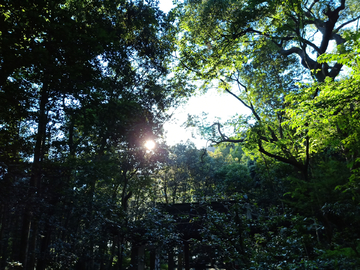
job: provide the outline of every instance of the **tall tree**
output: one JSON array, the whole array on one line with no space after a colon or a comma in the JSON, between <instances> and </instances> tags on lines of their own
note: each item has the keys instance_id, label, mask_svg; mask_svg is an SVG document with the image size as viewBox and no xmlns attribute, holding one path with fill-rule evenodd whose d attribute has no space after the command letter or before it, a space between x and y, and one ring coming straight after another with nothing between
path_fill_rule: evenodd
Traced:
<instances>
[{"instance_id":1,"label":"tall tree","mask_svg":"<svg viewBox=\"0 0 360 270\"><path fill-rule=\"evenodd\" d=\"M357 142L352 135L357 134L357 129L351 125L356 106L355 98L344 91L342 87L356 81L356 76L348 81L341 78L348 76L344 66L346 62L345 51L354 56L354 43L358 38L357 34L360 11L356 1L299 1L295 0L283 1L178 1L179 31L179 69L186 70L193 79L203 80L203 88L215 86L233 96L250 111L250 116L234 117L231 122L235 132L228 136L219 122L203 128L204 133L214 142L240 142L244 151L253 156L257 163L262 165L276 183L280 175L284 176L279 181L291 186L287 189L292 198L287 201L294 211L316 219L324 226L326 237L321 240L324 245L331 245L337 230L342 232L350 229L355 236L359 233L355 230L351 230L351 220L344 217L347 222L340 225L331 212L321 210L328 204L332 210L337 205L351 205L356 208L358 201L352 201L352 195L340 193L336 186L357 186L346 167L348 163L354 173L358 163L344 162L344 159L357 160ZM278 167L279 162L293 167L292 172L287 172L288 166ZM331 125L326 125L325 131L318 121L325 123L331 119ZM286 170L286 173L278 174L276 167ZM343 97L346 102L351 101L348 108L341 101ZM340 57L324 57L330 52ZM330 109L331 102L335 102L336 111ZM337 98L330 101L329 96ZM314 112L323 114L314 116Z\"/></svg>"},{"instance_id":2,"label":"tall tree","mask_svg":"<svg viewBox=\"0 0 360 270\"><path fill-rule=\"evenodd\" d=\"M171 41L171 18L160 11L155 1L75 1L70 0L44 1L34 3L30 1L3 1L0 5L0 63L0 100L1 183L6 189L1 188L1 234L9 236L1 244L1 268L5 268L7 261L19 261L25 269L45 269L47 263L44 259L49 251L49 243L54 240L69 241L68 237L61 236L56 229L66 219L66 226L71 224L80 230L73 218L74 206L71 202L78 188L87 194L83 201L89 204L90 213L83 224L90 226L92 221L96 219L96 196L100 181L109 180L114 173L104 177L104 172L116 168L119 175L124 174L121 184L125 193L123 207L129 193L126 182L133 168L138 169L141 164L133 161L145 153L140 147L149 138L154 139L161 134L161 124L166 117L165 110L176 102L177 98L185 94L184 85L178 78L167 78L169 61L173 47ZM106 160L115 160L118 154L123 161L123 167L105 166ZM92 253L95 239L90 237L88 249ZM70 209L65 218L65 213L57 210L64 205ZM19 193L19 202L10 198ZM89 270L94 264L88 264Z\"/></svg>"},{"instance_id":3,"label":"tall tree","mask_svg":"<svg viewBox=\"0 0 360 270\"><path fill-rule=\"evenodd\" d=\"M215 85L232 95L251 112L252 117L248 119L239 119L234 123L238 131L237 135L230 138L223 134L220 123L215 125L218 137L215 141L241 142L247 144L248 148L256 149L262 155L293 165L301 174L303 179L309 180L309 165L312 152L311 145L311 138L305 130L301 133L295 131L285 123L287 119L283 111L288 105L284 98L291 93L302 94L302 90L295 84L301 80L324 82L325 78L335 79L341 71L343 64L338 61L318 62L318 57L334 49L343 50L346 39L343 31L359 19L360 11L354 1L222 1L213 1L178 1L178 10L180 33L179 37L180 69L186 69L193 77L204 81L203 87ZM315 89L310 98L315 98L319 93Z\"/></svg>"}]
</instances>

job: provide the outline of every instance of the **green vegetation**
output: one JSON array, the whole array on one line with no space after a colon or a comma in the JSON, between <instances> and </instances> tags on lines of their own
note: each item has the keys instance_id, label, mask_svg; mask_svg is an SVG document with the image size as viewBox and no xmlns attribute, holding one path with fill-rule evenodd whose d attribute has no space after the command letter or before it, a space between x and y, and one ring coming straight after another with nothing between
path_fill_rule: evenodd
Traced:
<instances>
[{"instance_id":1,"label":"green vegetation","mask_svg":"<svg viewBox=\"0 0 360 270\"><path fill-rule=\"evenodd\" d=\"M0 269L141 269L140 250L145 247L144 262L149 269L172 269L183 260L183 268L204 267L235 269L360 269L360 59L359 6L356 0L322 1L287 0L279 1L237 0L175 1L176 6L168 15L159 10L157 1L44 0L34 1L3 0L0 6ZM198 149L190 142L169 146L163 140L163 123L169 118L168 111L195 93L205 91L211 87L231 95L249 110L249 115L238 115L224 123L209 123L197 116L190 116L187 125L198 127L201 135L213 144L212 150ZM149 139L158 142L154 149L146 149L145 144ZM177 207L190 211L170 213Z\"/></svg>"}]
</instances>

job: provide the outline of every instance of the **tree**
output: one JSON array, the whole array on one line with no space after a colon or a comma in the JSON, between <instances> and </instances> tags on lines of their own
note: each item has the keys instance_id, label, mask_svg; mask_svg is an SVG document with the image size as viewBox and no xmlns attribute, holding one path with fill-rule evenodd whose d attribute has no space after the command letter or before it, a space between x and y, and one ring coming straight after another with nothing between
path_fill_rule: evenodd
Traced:
<instances>
[{"instance_id":1,"label":"tree","mask_svg":"<svg viewBox=\"0 0 360 270\"><path fill-rule=\"evenodd\" d=\"M53 259L52 268L62 264L71 267L74 259L93 255L95 245L101 247L98 254L107 254L106 235L100 235L97 230L103 225L104 219L99 213L104 210L100 203L106 201L100 190L115 194L115 200L105 205L120 206L125 208L132 191L131 182L141 168L145 176L150 167L142 145L149 138L155 139L162 134L161 123L167 118L165 110L176 103L179 97L186 95L184 84L179 78L167 78L168 66L173 46L171 42L171 18L162 13L154 2L144 3L140 1L58 1L3 1L0 5L1 24L0 29L1 52L0 88L1 180L1 214L1 235L5 236L1 244L1 269L5 268L8 262L19 262L24 269L44 269L50 264L49 258ZM75 249L73 255L65 246L81 242L86 243L85 249ZM78 264L89 269L95 268L93 259L89 264ZM64 234L72 230L79 233L73 238ZM123 190L121 203L117 202L119 190ZM50 245L56 246L52 251L50 255ZM107 183L109 187L103 188L103 183ZM123 216L117 210L117 217ZM120 165L114 163L120 160Z\"/></svg>"},{"instance_id":2,"label":"tree","mask_svg":"<svg viewBox=\"0 0 360 270\"><path fill-rule=\"evenodd\" d=\"M336 223L341 211L334 216L332 211L340 205L342 210L346 204L352 209L357 209L359 196L341 193L336 187L352 187L355 194L357 159L357 128L351 124L353 119L357 117L357 99L344 89L356 92L357 75L346 78L348 74L344 66L351 59L356 55L357 29L355 22L359 21L360 10L354 1L215 1L178 1L177 15L179 16L179 70L186 70L192 79L202 80L204 89L214 86L230 94L249 110L250 116L235 117L231 121L234 133L229 135L225 132L222 124L218 123L202 126L202 130L214 143L227 142L240 143L245 153L253 157L258 170L258 175L273 182L279 192L286 192L287 196L281 197L282 203L292 208L293 212L312 218L324 226L324 237L319 238L319 244L324 250L337 242L336 235L343 235L347 231L354 235L358 235L357 229L353 231L348 213L343 212L345 223ZM345 248L359 245L347 240L347 244L339 244Z\"/></svg>"},{"instance_id":3,"label":"tree","mask_svg":"<svg viewBox=\"0 0 360 270\"><path fill-rule=\"evenodd\" d=\"M248 2L238 1L192 1L178 2L179 25L181 29L179 45L180 55L180 68L185 68L193 78L203 79L205 88L213 83L236 98L251 111L252 117L248 119L238 119L234 124L239 134L230 138L221 132L221 124L215 124L213 128L217 128L218 136L215 141L241 142L247 144L247 148L257 150L263 155L294 166L304 179L309 179L309 165L312 152L309 135L305 131L300 135L285 124L287 119L283 111L288 106L284 98L291 93L303 93L296 85L297 81L312 80L323 82L327 76L331 79L337 78L343 65L341 62L318 62L318 57L332 49L332 41L341 48L345 41L344 30L349 24L359 19L359 11L353 1L328 2L324 1L292 1L252 1ZM318 96L318 91L313 91L312 97ZM238 92L234 92L237 86Z\"/></svg>"},{"instance_id":4,"label":"tree","mask_svg":"<svg viewBox=\"0 0 360 270\"><path fill-rule=\"evenodd\" d=\"M358 170L359 166L358 153L358 142L357 138L358 130L357 122L358 114L357 96L359 75L359 67L357 62L359 51L359 33L354 36L348 37L347 42L343 45L347 48L340 53L333 53L322 55L320 63L328 61L337 61L348 68L348 74L338 80L328 80L322 83L317 83L306 89L304 95L296 97L293 95L288 96L288 100L293 105L287 111L292 126L298 130L306 128L313 138L312 147L317 152L323 152L330 149L342 157L350 170L352 184L358 181ZM313 91L319 91L319 94L315 99L309 98L309 94Z\"/></svg>"},{"instance_id":5,"label":"tree","mask_svg":"<svg viewBox=\"0 0 360 270\"><path fill-rule=\"evenodd\" d=\"M249 192L254 185L255 181L250 177L250 173L248 169L246 159L242 150L239 146L232 143L224 144L216 145L214 153L210 152L209 155L216 160L217 167L213 166L215 170L214 177L214 184L216 192L220 194L226 198L227 196L230 197L235 194L245 194Z\"/></svg>"},{"instance_id":6,"label":"tree","mask_svg":"<svg viewBox=\"0 0 360 270\"><path fill-rule=\"evenodd\" d=\"M196 202L206 200L206 197L212 195L215 188L214 186L215 182L214 175L218 165L216 161L208 155L206 149L197 149L194 144L189 142L185 144L178 144L167 148L168 154L167 159L165 159L160 170L153 176L157 179L159 186L157 201L158 200L167 204Z\"/></svg>"}]
</instances>

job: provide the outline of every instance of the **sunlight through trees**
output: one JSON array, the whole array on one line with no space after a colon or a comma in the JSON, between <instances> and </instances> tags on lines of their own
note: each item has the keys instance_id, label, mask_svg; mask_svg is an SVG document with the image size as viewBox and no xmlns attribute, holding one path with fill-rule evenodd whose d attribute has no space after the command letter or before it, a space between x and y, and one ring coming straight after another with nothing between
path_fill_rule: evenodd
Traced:
<instances>
[{"instance_id":1,"label":"sunlight through trees","mask_svg":"<svg viewBox=\"0 0 360 270\"><path fill-rule=\"evenodd\" d=\"M360 269L360 75L360 8L357 0L295 0L269 1L245 0L174 1L174 8L166 14L158 8L158 1L89 0L20 1L4 0L0 5L0 270L21 269L29 270L64 269L108 270L210 269ZM229 95L251 114L239 114L223 122L209 120L206 114L189 116L185 125L198 130L209 147L199 149L190 141L169 146L164 140L164 123L170 119L175 108L192 96L203 93L210 89Z\"/></svg>"}]
</instances>

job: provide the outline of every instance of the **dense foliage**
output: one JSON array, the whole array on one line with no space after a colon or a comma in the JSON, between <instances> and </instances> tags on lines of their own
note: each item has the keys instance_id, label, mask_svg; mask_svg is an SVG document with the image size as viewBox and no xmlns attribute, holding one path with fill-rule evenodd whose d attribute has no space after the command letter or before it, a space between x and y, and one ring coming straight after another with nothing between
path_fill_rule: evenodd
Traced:
<instances>
[{"instance_id":1,"label":"dense foliage","mask_svg":"<svg viewBox=\"0 0 360 270\"><path fill-rule=\"evenodd\" d=\"M19 1L2 0L0 7L0 269L140 269L145 265L151 269L174 269L178 263L186 268L267 269L360 269L360 213L359 91L360 75L359 6L356 0L322 1L285 0L279 1L238 0L176 1L176 6L168 15L159 10L157 1L93 0ZM198 149L190 142L168 147L162 140L163 124L168 118L168 111L193 93L196 85L198 93L213 86L235 98L249 111L249 115L236 116L225 123L206 123L206 119L190 117L187 124L199 127L201 135L214 143L209 149ZM153 149L146 149L145 143L154 139L158 145Z\"/></svg>"},{"instance_id":2,"label":"dense foliage","mask_svg":"<svg viewBox=\"0 0 360 270\"><path fill-rule=\"evenodd\" d=\"M259 214L252 224L257 233L243 234L242 253L237 249L239 256L226 259L237 263L248 269L292 269L296 268L345 269L356 268L345 250L350 250L355 257L359 255L359 232L358 228L359 194L358 96L359 19L360 11L355 1L342 0L338 1L214 1L177 1L177 13L179 17L179 30L178 47L180 58L179 70L185 69L190 77L203 82L202 88L215 87L237 99L249 112L248 116L240 115L225 123L206 123L206 119L189 118L189 125L199 125L200 133L215 143L227 142L239 143L243 151L254 161L257 182L271 184L271 189L264 190L254 197L253 203L258 209ZM263 197L268 192L274 197L266 204L261 204ZM218 220L226 220L227 225L229 217L223 216ZM325 254L340 255L336 259ZM219 242L231 237L224 235ZM257 247L255 254L252 248L255 243Z\"/></svg>"},{"instance_id":3,"label":"dense foliage","mask_svg":"<svg viewBox=\"0 0 360 270\"><path fill-rule=\"evenodd\" d=\"M177 78L168 78L168 67L173 47L171 40L171 18L160 11L155 2L131 1L11 1L0 2L1 27L0 77L0 174L1 187L0 268L20 265L25 269L73 268L90 269L115 266L121 268L126 241L124 236L136 230L136 224L127 224L143 214L135 209L128 211L129 199L140 205L148 195L146 187L150 185L150 174L161 160L161 155L148 155L143 145L146 140L155 139L161 136L163 121L167 118L165 110L176 103L179 97L186 95L184 86Z\"/></svg>"}]
</instances>

